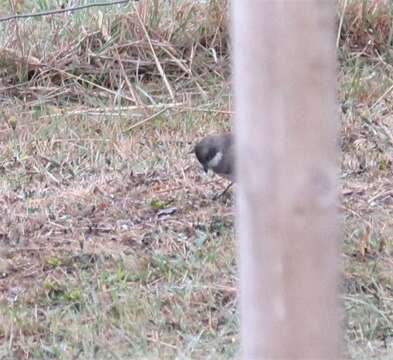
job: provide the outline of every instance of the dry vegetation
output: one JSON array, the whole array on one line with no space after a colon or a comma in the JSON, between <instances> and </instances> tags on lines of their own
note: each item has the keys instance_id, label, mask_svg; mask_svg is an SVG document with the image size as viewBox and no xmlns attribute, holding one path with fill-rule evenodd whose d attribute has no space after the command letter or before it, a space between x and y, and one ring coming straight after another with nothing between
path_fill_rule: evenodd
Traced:
<instances>
[{"instance_id":1,"label":"dry vegetation","mask_svg":"<svg viewBox=\"0 0 393 360\"><path fill-rule=\"evenodd\" d=\"M344 228L343 258L344 266L344 279L343 294L346 316L347 343L349 355L354 359L390 359L393 355L392 337L393 333L393 252L392 232L393 228L392 216L393 204L392 181L393 139L392 94L393 74L391 45L393 30L393 9L390 1L347 1L341 1L340 6L340 15L343 20L338 51L339 65L339 100L341 104L341 145L342 209Z\"/></svg>"},{"instance_id":2,"label":"dry vegetation","mask_svg":"<svg viewBox=\"0 0 393 360\"><path fill-rule=\"evenodd\" d=\"M213 195L226 184L223 180L204 178L190 151L196 138L230 126L229 56L226 1L179 1L165 2L152 1L32 19L0 23L0 326L0 359L30 359L221 358L233 358L238 350L238 319L236 309L236 269L234 253L232 199L212 200ZM393 196L392 186L393 142L393 69L392 62L393 8L389 1L342 1L338 10L339 48L338 98L341 105L341 133L342 216L344 227L343 264L343 300L346 312L347 359L390 359L393 355L393 263L392 222ZM45 1L24 1L25 12L45 10L49 6ZM0 4L0 15L10 11Z\"/></svg>"}]
</instances>

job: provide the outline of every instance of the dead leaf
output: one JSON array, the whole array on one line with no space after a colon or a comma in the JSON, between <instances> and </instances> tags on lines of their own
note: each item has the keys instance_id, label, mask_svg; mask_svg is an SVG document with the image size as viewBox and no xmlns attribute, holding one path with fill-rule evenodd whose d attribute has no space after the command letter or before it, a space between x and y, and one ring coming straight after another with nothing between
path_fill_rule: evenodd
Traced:
<instances>
[{"instance_id":1,"label":"dead leaf","mask_svg":"<svg viewBox=\"0 0 393 360\"><path fill-rule=\"evenodd\" d=\"M386 248L386 242L384 238L381 238L380 242L379 243L379 251L380 253L384 253Z\"/></svg>"},{"instance_id":2,"label":"dead leaf","mask_svg":"<svg viewBox=\"0 0 393 360\"><path fill-rule=\"evenodd\" d=\"M174 214L177 210L177 208L175 207L171 207L169 208L163 209L157 212L157 217L159 218L164 216L168 216Z\"/></svg>"}]
</instances>

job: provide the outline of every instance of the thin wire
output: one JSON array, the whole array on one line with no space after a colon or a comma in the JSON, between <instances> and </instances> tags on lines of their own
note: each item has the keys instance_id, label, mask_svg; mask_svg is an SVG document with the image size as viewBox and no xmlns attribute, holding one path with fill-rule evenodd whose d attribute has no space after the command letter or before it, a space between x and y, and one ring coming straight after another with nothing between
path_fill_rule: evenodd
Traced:
<instances>
[{"instance_id":1,"label":"thin wire","mask_svg":"<svg viewBox=\"0 0 393 360\"><path fill-rule=\"evenodd\" d=\"M129 2L129 0L120 0L116 1L110 2L105 2L95 3L68 8L51 10L47 11L33 13L19 14L12 15L5 17L0 17L0 22L3 22L8 21L13 19L17 19L43 16L63 13L67 12L71 12L79 10L93 7L108 6L119 4L124 4ZM139 0L135 0L133 1L137 1Z\"/></svg>"}]
</instances>

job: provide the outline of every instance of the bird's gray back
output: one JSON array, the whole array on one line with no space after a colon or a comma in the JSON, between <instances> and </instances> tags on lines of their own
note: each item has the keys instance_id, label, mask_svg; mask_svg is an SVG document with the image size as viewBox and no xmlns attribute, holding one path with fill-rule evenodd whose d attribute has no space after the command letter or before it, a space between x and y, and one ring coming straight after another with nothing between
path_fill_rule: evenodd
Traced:
<instances>
[{"instance_id":1,"label":"bird's gray back","mask_svg":"<svg viewBox=\"0 0 393 360\"><path fill-rule=\"evenodd\" d=\"M218 165L212 168L216 173L234 182L235 175L234 177L235 168L234 149L233 138L231 134L225 134L221 136L221 139L224 139L224 146L225 152L222 159Z\"/></svg>"}]
</instances>

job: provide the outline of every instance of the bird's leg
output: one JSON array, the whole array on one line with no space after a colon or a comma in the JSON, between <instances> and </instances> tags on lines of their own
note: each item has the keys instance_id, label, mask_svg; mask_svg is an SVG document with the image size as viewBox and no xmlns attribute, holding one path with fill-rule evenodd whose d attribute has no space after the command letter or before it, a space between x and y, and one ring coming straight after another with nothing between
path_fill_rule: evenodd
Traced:
<instances>
[{"instance_id":1,"label":"bird's leg","mask_svg":"<svg viewBox=\"0 0 393 360\"><path fill-rule=\"evenodd\" d=\"M220 193L215 195L213 198L213 200L217 200L223 196L231 187L234 183L232 181L225 189L224 191Z\"/></svg>"}]
</instances>

